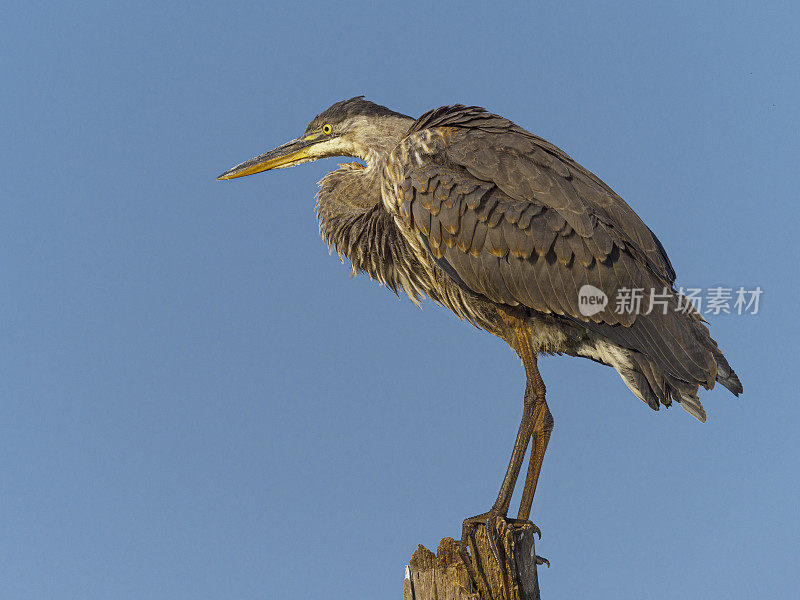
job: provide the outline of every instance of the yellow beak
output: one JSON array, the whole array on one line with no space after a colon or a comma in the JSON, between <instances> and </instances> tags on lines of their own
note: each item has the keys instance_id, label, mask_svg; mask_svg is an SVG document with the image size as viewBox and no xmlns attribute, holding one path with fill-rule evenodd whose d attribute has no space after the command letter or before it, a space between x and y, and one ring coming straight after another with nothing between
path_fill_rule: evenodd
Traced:
<instances>
[{"instance_id":1,"label":"yellow beak","mask_svg":"<svg viewBox=\"0 0 800 600\"><path fill-rule=\"evenodd\" d=\"M286 167L312 160L307 151L307 149L320 140L318 135L311 135L290 141L276 148L237 165L218 176L216 180L225 180L237 178L273 169Z\"/></svg>"}]
</instances>

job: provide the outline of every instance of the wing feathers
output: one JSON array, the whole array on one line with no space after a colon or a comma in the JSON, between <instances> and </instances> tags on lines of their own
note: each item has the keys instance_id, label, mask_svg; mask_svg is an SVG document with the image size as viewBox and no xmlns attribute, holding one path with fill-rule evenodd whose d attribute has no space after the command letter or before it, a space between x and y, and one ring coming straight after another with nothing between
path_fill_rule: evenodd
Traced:
<instances>
[{"instance_id":1,"label":"wing feathers","mask_svg":"<svg viewBox=\"0 0 800 600\"><path fill-rule=\"evenodd\" d=\"M675 275L659 241L627 205L603 183L561 151L506 120L473 107L456 110L445 107L422 116L404 141L406 157L416 152L428 158L420 165L395 164L401 180L396 187L402 196L397 205L404 223L423 237L436 262L464 288L497 303L513 306L521 304L541 313L554 313L579 323L642 358L637 374L628 374L647 403L669 402L673 396L697 417L705 416L700 405L692 400L699 384L711 388L717 375L716 345L698 318L677 312L673 296L665 315L659 308L646 314L650 289L670 288ZM581 314L578 294L585 284L601 289L610 298L606 309L589 316ZM616 311L615 300L622 288L646 290L639 311ZM734 389L741 386L730 368L720 370L721 380ZM442 127L432 150L430 134L422 144L421 130Z\"/></svg>"}]
</instances>

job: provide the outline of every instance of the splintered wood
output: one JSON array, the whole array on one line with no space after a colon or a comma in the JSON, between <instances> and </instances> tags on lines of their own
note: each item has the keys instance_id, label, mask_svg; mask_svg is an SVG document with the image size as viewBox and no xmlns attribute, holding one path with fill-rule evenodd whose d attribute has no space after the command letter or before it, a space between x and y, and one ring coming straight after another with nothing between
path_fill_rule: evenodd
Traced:
<instances>
[{"instance_id":1,"label":"splintered wood","mask_svg":"<svg viewBox=\"0 0 800 600\"><path fill-rule=\"evenodd\" d=\"M534 530L530 527L512 530L501 520L497 527L503 544L500 549L501 561L507 558L509 585L504 585L504 577L487 542L483 526L477 527L470 545L470 563L478 581L473 581L458 551L459 543L450 537L441 539L436 554L421 545L414 553L406 570L403 600L540 600L537 572L537 558L535 553Z\"/></svg>"}]
</instances>

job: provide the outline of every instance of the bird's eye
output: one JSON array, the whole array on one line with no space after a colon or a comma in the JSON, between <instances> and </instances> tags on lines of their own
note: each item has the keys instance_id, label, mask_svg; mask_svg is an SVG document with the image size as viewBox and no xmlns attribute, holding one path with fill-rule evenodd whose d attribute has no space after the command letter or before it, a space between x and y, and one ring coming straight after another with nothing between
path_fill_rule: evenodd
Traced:
<instances>
[{"instance_id":1,"label":"bird's eye","mask_svg":"<svg viewBox=\"0 0 800 600\"><path fill-rule=\"evenodd\" d=\"M324 124L322 128L322 132L326 135L330 135L333 131L333 126L330 124Z\"/></svg>"}]
</instances>

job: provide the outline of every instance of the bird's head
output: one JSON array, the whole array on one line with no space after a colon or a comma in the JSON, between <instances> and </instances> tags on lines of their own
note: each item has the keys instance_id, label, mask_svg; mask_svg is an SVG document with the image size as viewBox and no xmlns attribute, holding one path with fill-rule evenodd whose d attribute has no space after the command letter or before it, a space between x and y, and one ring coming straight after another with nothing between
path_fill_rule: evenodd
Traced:
<instances>
[{"instance_id":1,"label":"bird's head","mask_svg":"<svg viewBox=\"0 0 800 600\"><path fill-rule=\"evenodd\" d=\"M309 123L304 134L276 148L233 167L219 176L218 180L232 179L273 169L289 167L324 158L338 156L353 157L368 161L391 150L413 122L411 118L369 101L360 96L348 100L340 101L318 115Z\"/></svg>"}]
</instances>

